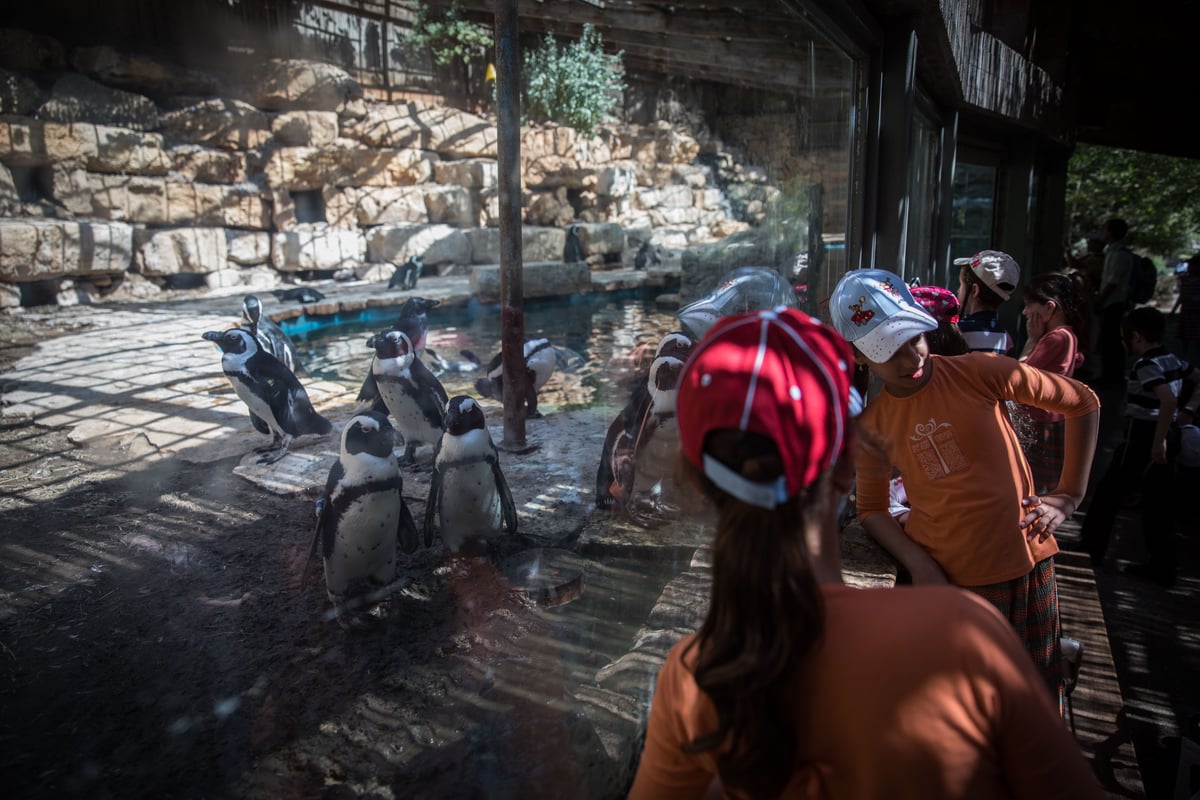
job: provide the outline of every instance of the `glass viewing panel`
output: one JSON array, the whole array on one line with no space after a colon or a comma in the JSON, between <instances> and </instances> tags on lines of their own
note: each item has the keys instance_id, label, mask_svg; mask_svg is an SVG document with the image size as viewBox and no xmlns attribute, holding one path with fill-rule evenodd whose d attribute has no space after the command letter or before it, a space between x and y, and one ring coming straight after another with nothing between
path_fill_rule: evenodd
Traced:
<instances>
[{"instance_id":1,"label":"glass viewing panel","mask_svg":"<svg viewBox=\"0 0 1200 800\"><path fill-rule=\"evenodd\" d=\"M956 167L953 184L951 239L951 256L955 258L971 255L982 250L991 248L993 244L995 200L997 181L997 168L990 166L966 164L959 162Z\"/></svg>"},{"instance_id":2,"label":"glass viewing panel","mask_svg":"<svg viewBox=\"0 0 1200 800\"><path fill-rule=\"evenodd\" d=\"M625 70L641 119L609 120L590 138L562 127L526 126L521 141L526 305L514 315L474 287L495 272L500 250L493 108L443 109L449 91L405 99L390 84L340 101L350 111L263 113L240 101L227 103L276 144L234 162L243 171L270 158L271 179L296 184L272 194L263 217L296 219L286 245L339 253L335 266L298 266L289 277L334 294L279 323L296 342L306 385L333 425L329 435L276 465L232 457L264 443L222 376L216 351L192 337L213 372L181 390L229 407L239 437L197 432L214 483L175 491L182 479L156 465L132 476L171 517L220 518L202 541L176 542L183 534L129 515L113 568L70 562L70 575L148 584L108 602L154 609L145 624L115 613L83 620L87 634L44 670L8 697L30 743L27 776L58 782L43 794L251 797L625 797L662 659L675 640L699 627L709 599L712 516L691 487L677 483L674 415L659 412L671 394L653 379L680 367L687 352L655 353L679 325L680 263L715 279L735 267L775 266L819 303L844 273L850 221L854 120L862 118L859 63L790 3L778 3L786 90L768 90L755 46L737 46L760 87L742 84L735 64L712 71L728 84ZM339 618L326 591L323 557L335 552L334 524L352 526L350 511L315 536L317 508L366 379L383 360L389 332L402 329L449 396L470 395L482 407L519 522L517 533L487 530L485 521L449 522L456 510L487 505L496 486L490 451L476 434L457 463L488 467L454 483L435 468L435 442L394 438L396 455L414 445L399 491L420 535L394 537L412 548L348 584L365 601ZM524 423L528 450L504 449L501 391L488 367L508 326L520 318L526 337L549 345L535 411ZM399 22L328 21L331 3L304 4L297 20L280 13L273 26L297 25L318 55L350 48L356 70L394 70ZM565 297L555 281L586 260L592 274L660 271L663 283L643 291L598 290L596 281ZM59 618L109 597L81 583L25 622L30 642L55 628L75 638ZM229 288L202 309L213 329L238 319L242 292ZM347 479L351 498L397 486L362 468ZM416 295L444 299L425 313L426 332L412 318L399 323L401 303ZM418 255L416 288L384 288L390 271ZM392 373L375 383L402 411L408 377ZM267 314L302 302L273 297L264 285ZM402 516L394 507L371 521L387 532ZM241 3L230 14L265 15L272 5ZM862 577L871 569L850 555L846 573ZM929 164L923 164L914 191L928 192ZM440 485L440 519L424 525ZM280 146L281 132L318 144ZM42 589L31 581L19 601L33 603ZM364 254L343 267L345 241ZM283 248L284 231L253 239ZM411 4L371 3L375 14ZM124 507L125 481L108 492ZM208 501L227 490L246 501ZM370 546L390 553L388 536Z\"/></svg>"}]
</instances>

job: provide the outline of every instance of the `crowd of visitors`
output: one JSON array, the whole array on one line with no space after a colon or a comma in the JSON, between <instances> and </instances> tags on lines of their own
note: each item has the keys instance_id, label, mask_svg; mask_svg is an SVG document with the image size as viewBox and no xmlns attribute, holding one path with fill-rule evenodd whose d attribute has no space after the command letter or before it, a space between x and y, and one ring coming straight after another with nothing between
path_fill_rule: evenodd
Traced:
<instances>
[{"instance_id":1,"label":"crowd of visitors","mask_svg":"<svg viewBox=\"0 0 1200 800\"><path fill-rule=\"evenodd\" d=\"M1180 281L1180 357L1166 347L1167 315L1150 304L1132 309L1128 287L1135 258L1126 244L1127 224L1106 220L1086 257L1023 281L1015 258L995 249L958 259L958 292L936 286L910 286L896 273L871 268L848 271L828 299L828 325L792 309L757 310L723 318L703 337L684 369L677 398L683 472L717 510L711 603L701 629L674 646L658 678L645 747L630 797L779 796L879 797L1098 796L1099 787L1062 722L1064 698L1054 534L1088 497L1081 546L1102 564L1120 505L1137 500L1148 562L1126 568L1131 577L1173 583L1181 499L1200 489L1200 375L1192 350L1200 350L1200 263L1195 256ZM838 539L846 494L854 496L857 521L897 562L900 587L849 591L841 583ZM1126 432L1101 481L1087 486L1097 443L1101 387L1123 386ZM1000 308L1016 294L1023 303L1023 346L1001 320ZM1074 377L1092 357L1094 343L1100 363L1092 387Z\"/></svg>"}]
</instances>

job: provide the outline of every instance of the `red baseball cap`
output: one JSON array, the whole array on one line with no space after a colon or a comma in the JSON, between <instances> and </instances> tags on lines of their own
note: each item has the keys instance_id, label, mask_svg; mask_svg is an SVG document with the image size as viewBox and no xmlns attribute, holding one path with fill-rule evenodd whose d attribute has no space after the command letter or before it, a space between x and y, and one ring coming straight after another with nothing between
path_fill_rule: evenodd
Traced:
<instances>
[{"instance_id":1,"label":"red baseball cap","mask_svg":"<svg viewBox=\"0 0 1200 800\"><path fill-rule=\"evenodd\" d=\"M852 400L852 351L844 339L830 327L796 309L782 307L720 318L695 348L680 379L676 407L681 446L686 457L721 489L749 504L771 510L806 487L837 461L846 447ZM784 475L769 483L752 482L703 451L708 433L722 429L735 429L763 434L776 442L784 465Z\"/></svg>"}]
</instances>

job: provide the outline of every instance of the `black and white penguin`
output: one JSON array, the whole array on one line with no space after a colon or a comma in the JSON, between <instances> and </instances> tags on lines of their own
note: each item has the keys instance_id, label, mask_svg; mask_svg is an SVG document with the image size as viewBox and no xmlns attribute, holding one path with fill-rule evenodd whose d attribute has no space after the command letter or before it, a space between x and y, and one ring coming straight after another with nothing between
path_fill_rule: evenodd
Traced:
<instances>
[{"instance_id":1,"label":"black and white penguin","mask_svg":"<svg viewBox=\"0 0 1200 800\"><path fill-rule=\"evenodd\" d=\"M453 552L459 552L468 540L481 540L485 544L506 529L510 535L516 534L518 525L515 503L499 462L498 452L487 429L483 409L475 399L466 395L457 395L448 402L445 412L445 431L436 451L424 526L426 547L431 545L434 532L439 531L444 544Z\"/></svg>"},{"instance_id":2,"label":"black and white penguin","mask_svg":"<svg viewBox=\"0 0 1200 800\"><path fill-rule=\"evenodd\" d=\"M289 370L299 375L304 374L294 343L276 323L264 315L261 302L256 295L246 295L243 300L242 315L250 330L266 353L274 356L286 365Z\"/></svg>"},{"instance_id":3,"label":"black and white penguin","mask_svg":"<svg viewBox=\"0 0 1200 800\"><path fill-rule=\"evenodd\" d=\"M410 297L401 306L398 318L393 324L391 329L403 332L414 346L418 359L424 354L428 328L427 312L438 305L440 301L421 297ZM373 410L386 414L388 410L381 397L374 376L374 358L356 398L357 403L370 403Z\"/></svg>"},{"instance_id":4,"label":"black and white penguin","mask_svg":"<svg viewBox=\"0 0 1200 800\"><path fill-rule=\"evenodd\" d=\"M281 302L315 303L325 299L325 295L317 290L309 287L299 287L282 290L273 290L271 293Z\"/></svg>"},{"instance_id":5,"label":"black and white penguin","mask_svg":"<svg viewBox=\"0 0 1200 800\"><path fill-rule=\"evenodd\" d=\"M410 339L403 331L387 330L368 339L368 345L374 348L376 355L371 367L381 399L395 421L395 428L404 437L405 451L400 464L411 464L417 445L421 443L436 444L443 434L443 416L448 396L443 386L418 357Z\"/></svg>"},{"instance_id":6,"label":"black and white penguin","mask_svg":"<svg viewBox=\"0 0 1200 800\"><path fill-rule=\"evenodd\" d=\"M659 257L657 248L648 241L641 245L635 255L634 264L635 269L640 270L644 270L653 266L657 266L662 262Z\"/></svg>"},{"instance_id":7,"label":"black and white penguin","mask_svg":"<svg viewBox=\"0 0 1200 800\"><path fill-rule=\"evenodd\" d=\"M422 260L416 256L412 256L403 264L396 267L388 283L388 289L410 290L415 289L423 268Z\"/></svg>"},{"instance_id":8,"label":"black and white penguin","mask_svg":"<svg viewBox=\"0 0 1200 800\"><path fill-rule=\"evenodd\" d=\"M678 332L669 334L660 340L645 381L636 385L627 404L609 426L597 471L596 506L645 526L653 524L636 510L634 497L648 497L655 512L668 511L678 447L678 429L675 417L675 402L678 380L693 344L689 336Z\"/></svg>"},{"instance_id":9,"label":"black and white penguin","mask_svg":"<svg viewBox=\"0 0 1200 800\"><path fill-rule=\"evenodd\" d=\"M406 553L413 553L418 545L418 533L413 517L403 498L403 480L393 449L394 430L385 415L367 411L355 415L346 424L342 432L339 458L330 469L324 493L317 503L317 519L309 560L319 547L323 559L326 590L340 623L350 628L363 619L362 610L376 600L379 591L395 580L397 548ZM301 585L307 582L308 565Z\"/></svg>"},{"instance_id":10,"label":"black and white penguin","mask_svg":"<svg viewBox=\"0 0 1200 800\"><path fill-rule=\"evenodd\" d=\"M255 451L265 453L259 463L274 463L285 455L294 437L311 434L326 435L333 429L328 420L315 411L302 384L283 362L265 352L251 333L243 328L233 328L223 332L211 331L204 333L202 338L216 343L222 352L222 368L238 396L248 407L253 425L261 433L272 435L272 444Z\"/></svg>"},{"instance_id":11,"label":"black and white penguin","mask_svg":"<svg viewBox=\"0 0 1200 800\"><path fill-rule=\"evenodd\" d=\"M587 260L583 248L579 234L579 225L572 224L568 228L564 246L563 259L564 263L573 263Z\"/></svg>"},{"instance_id":12,"label":"black and white penguin","mask_svg":"<svg viewBox=\"0 0 1200 800\"><path fill-rule=\"evenodd\" d=\"M538 418L542 416L537 408L538 400L537 393L548 381L554 372L560 357L558 350L545 338L526 341L523 348L526 374L526 414L528 418ZM487 376L474 382L476 390L481 396L497 400L503 400L503 374L502 353L498 353L487 363ZM469 358L477 358L469 351L463 351L462 356Z\"/></svg>"}]
</instances>

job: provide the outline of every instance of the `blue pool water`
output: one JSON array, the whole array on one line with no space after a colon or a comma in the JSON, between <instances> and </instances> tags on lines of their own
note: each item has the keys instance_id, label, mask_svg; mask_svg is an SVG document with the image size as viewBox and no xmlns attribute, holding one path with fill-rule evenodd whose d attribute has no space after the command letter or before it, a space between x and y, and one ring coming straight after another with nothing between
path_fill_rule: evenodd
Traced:
<instances>
[{"instance_id":1,"label":"blue pool water","mask_svg":"<svg viewBox=\"0 0 1200 800\"><path fill-rule=\"evenodd\" d=\"M648 358L662 336L678 328L673 310L658 307L650 296L635 291L541 301L528 301L525 307L525 333L528 338L547 338L568 357L572 365L558 370L539 394L539 406L564 410L596 406L623 405L628 396L630 382L648 366ZM389 328L399 313L399 305L317 318L303 316L280 324L296 344L303 363L313 378L335 381L351 388L360 385L370 367L373 350L365 344L370 335ZM449 394L475 394L473 381L482 376L483 370L467 371L468 363L460 351L471 350L485 363L499 352L501 333L500 306L474 303L464 307L434 308L428 313L429 329L426 348L459 369L450 369L437 375Z\"/></svg>"}]
</instances>

